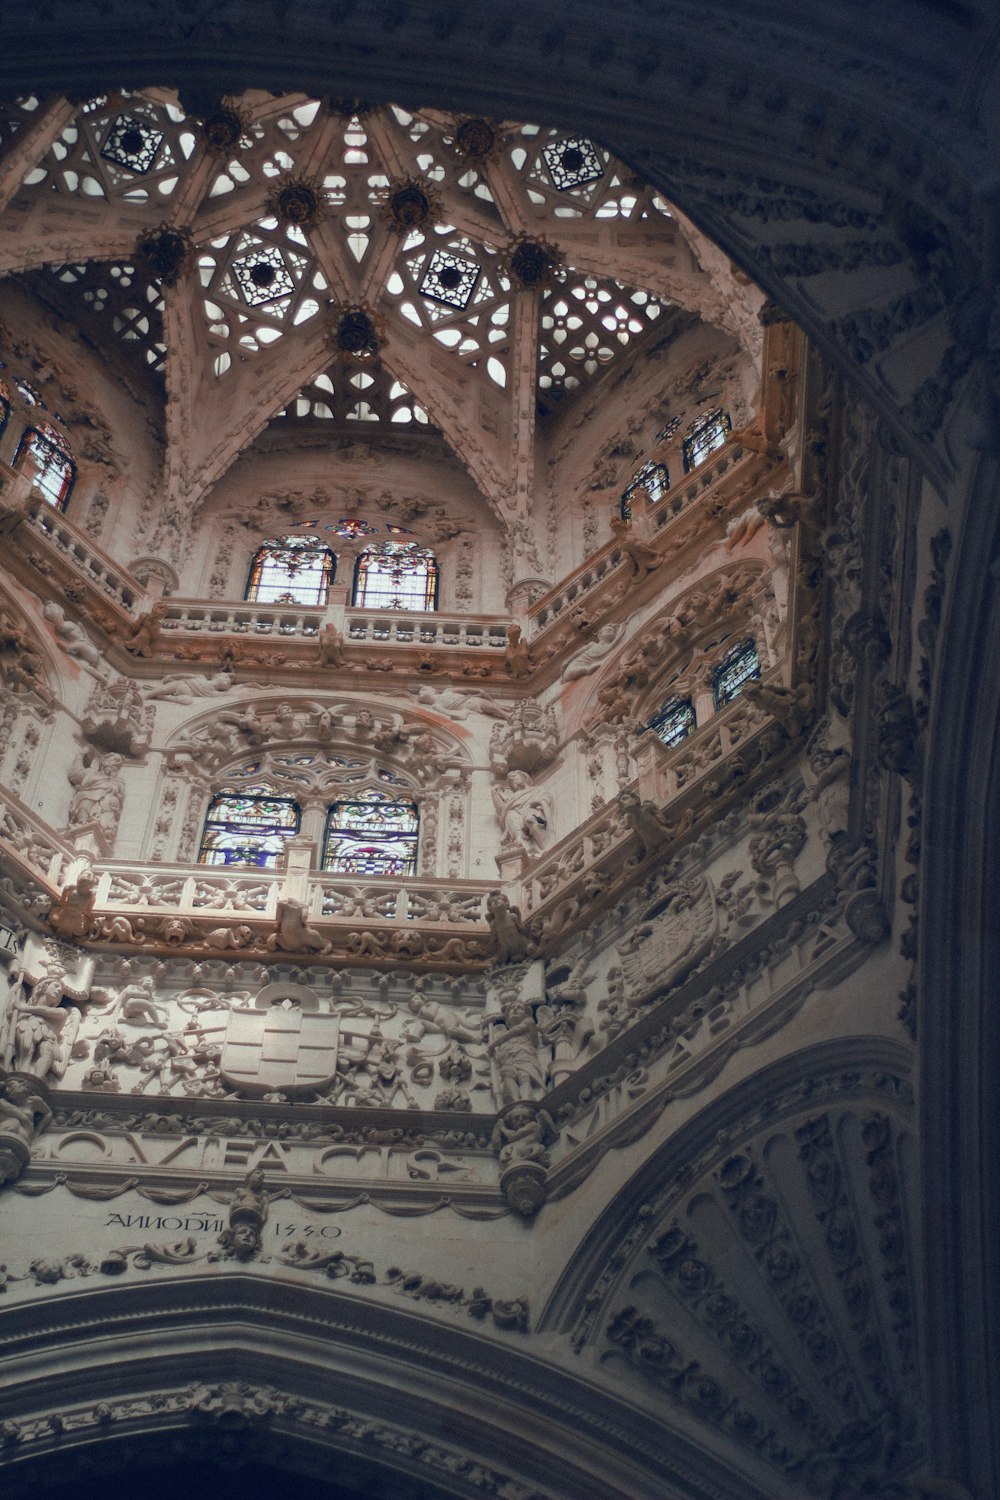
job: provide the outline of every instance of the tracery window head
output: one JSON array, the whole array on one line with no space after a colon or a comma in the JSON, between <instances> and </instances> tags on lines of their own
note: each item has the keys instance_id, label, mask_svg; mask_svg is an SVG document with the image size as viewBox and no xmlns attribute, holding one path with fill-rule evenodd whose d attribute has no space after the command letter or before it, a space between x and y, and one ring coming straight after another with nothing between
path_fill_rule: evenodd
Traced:
<instances>
[{"instance_id":1,"label":"tracery window head","mask_svg":"<svg viewBox=\"0 0 1000 1500\"><path fill-rule=\"evenodd\" d=\"M270 869L278 866L287 840L300 830L301 812L297 802L284 796L268 782L262 781L246 787L225 787L212 798L206 817L198 862L213 865L243 864Z\"/></svg>"},{"instance_id":2,"label":"tracery window head","mask_svg":"<svg viewBox=\"0 0 1000 1500\"><path fill-rule=\"evenodd\" d=\"M365 550L358 558L355 568L353 604L357 607L423 612L436 610L439 572L434 552L411 543L388 542Z\"/></svg>"},{"instance_id":3,"label":"tracery window head","mask_svg":"<svg viewBox=\"0 0 1000 1500\"><path fill-rule=\"evenodd\" d=\"M36 491L40 492L46 501L56 509L65 510L76 479L76 469L66 438L52 425L40 422L37 426L26 429L21 438L14 459L14 467L28 474Z\"/></svg>"},{"instance_id":4,"label":"tracery window head","mask_svg":"<svg viewBox=\"0 0 1000 1500\"><path fill-rule=\"evenodd\" d=\"M723 446L731 429L731 420L729 415L720 408L703 415L691 424L683 444L683 452L685 472L690 472L704 462L714 452Z\"/></svg>"},{"instance_id":5,"label":"tracery window head","mask_svg":"<svg viewBox=\"0 0 1000 1500\"><path fill-rule=\"evenodd\" d=\"M248 601L271 604L324 605L327 601L330 585L335 575L336 560L332 551L315 535L299 535L272 539L261 545L253 558L245 596Z\"/></svg>"},{"instance_id":6,"label":"tracery window head","mask_svg":"<svg viewBox=\"0 0 1000 1500\"><path fill-rule=\"evenodd\" d=\"M668 469L664 464L657 462L647 462L635 475L622 494L620 504L621 518L630 523L633 515L633 505L636 499L642 500L645 496L645 503L652 505L657 503L669 489L670 482Z\"/></svg>"},{"instance_id":7,"label":"tracery window head","mask_svg":"<svg viewBox=\"0 0 1000 1500\"><path fill-rule=\"evenodd\" d=\"M729 650L716 668L712 678L713 696L716 709L720 709L737 698L748 681L761 678L761 664L755 641L750 638L738 643Z\"/></svg>"},{"instance_id":8,"label":"tracery window head","mask_svg":"<svg viewBox=\"0 0 1000 1500\"><path fill-rule=\"evenodd\" d=\"M322 869L340 874L400 877L414 874L416 870L419 818L416 803L371 791L359 800L341 800L331 805L327 818L322 861Z\"/></svg>"},{"instance_id":9,"label":"tracery window head","mask_svg":"<svg viewBox=\"0 0 1000 1500\"><path fill-rule=\"evenodd\" d=\"M696 716L691 699L673 697L667 701L650 721L647 727L658 737L667 748L672 748L690 735L696 726Z\"/></svg>"}]
</instances>

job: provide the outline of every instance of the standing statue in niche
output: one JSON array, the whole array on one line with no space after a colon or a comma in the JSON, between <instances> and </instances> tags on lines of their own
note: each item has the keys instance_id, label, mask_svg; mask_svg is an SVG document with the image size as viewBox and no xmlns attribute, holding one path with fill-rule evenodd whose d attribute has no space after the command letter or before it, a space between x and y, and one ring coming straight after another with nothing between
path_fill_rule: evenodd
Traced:
<instances>
[{"instance_id":1,"label":"standing statue in niche","mask_svg":"<svg viewBox=\"0 0 1000 1500\"><path fill-rule=\"evenodd\" d=\"M552 804L548 795L537 790L526 772L515 770L508 773L505 785L494 785L491 792L498 821L502 830L502 844L521 846L529 854L537 854L550 847L554 840L552 825Z\"/></svg>"},{"instance_id":2,"label":"standing statue in niche","mask_svg":"<svg viewBox=\"0 0 1000 1500\"><path fill-rule=\"evenodd\" d=\"M114 840L124 803L125 785L120 773L124 758L119 754L112 752L102 755L98 761L88 760L88 756L80 756L68 772L68 779L75 788L69 807L67 831L72 832L88 825L95 825L102 838L110 845Z\"/></svg>"}]
</instances>

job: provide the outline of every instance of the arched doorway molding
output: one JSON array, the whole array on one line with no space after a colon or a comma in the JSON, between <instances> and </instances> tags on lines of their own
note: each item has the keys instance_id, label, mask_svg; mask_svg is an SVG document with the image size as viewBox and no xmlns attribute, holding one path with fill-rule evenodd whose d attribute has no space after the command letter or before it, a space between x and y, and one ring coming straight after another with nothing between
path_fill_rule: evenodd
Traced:
<instances>
[{"instance_id":1,"label":"arched doorway molding","mask_svg":"<svg viewBox=\"0 0 1000 1500\"><path fill-rule=\"evenodd\" d=\"M83 1473L207 1454L224 1460L228 1445L290 1473L384 1484L365 1493L423 1500L476 1500L483 1495L600 1495L612 1500L734 1500L746 1493L746 1475L681 1432L670 1431L609 1390L515 1347L358 1294L277 1284L258 1274L233 1273L221 1266L217 1273L134 1285L94 1288L61 1296L51 1323L29 1302L0 1311L6 1356L24 1372L7 1410L14 1461L5 1467L5 1493L19 1500ZM794 1488L779 1487L774 1500L795 1500Z\"/></svg>"}]
</instances>

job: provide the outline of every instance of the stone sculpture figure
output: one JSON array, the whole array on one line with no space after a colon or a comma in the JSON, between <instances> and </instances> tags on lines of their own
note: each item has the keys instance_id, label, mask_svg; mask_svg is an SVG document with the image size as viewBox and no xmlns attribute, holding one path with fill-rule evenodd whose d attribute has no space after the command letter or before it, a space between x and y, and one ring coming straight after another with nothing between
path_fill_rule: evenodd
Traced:
<instances>
[{"instance_id":1,"label":"stone sculpture figure","mask_svg":"<svg viewBox=\"0 0 1000 1500\"><path fill-rule=\"evenodd\" d=\"M342 634L332 622L327 622L321 627L318 637L318 649L320 663L324 666L339 668L344 666L344 639Z\"/></svg>"},{"instance_id":2,"label":"stone sculpture figure","mask_svg":"<svg viewBox=\"0 0 1000 1500\"><path fill-rule=\"evenodd\" d=\"M642 577L659 567L663 559L654 549L634 538L628 525L620 516L612 517L610 524L611 529L622 553L630 561L633 577Z\"/></svg>"},{"instance_id":3,"label":"stone sculpture figure","mask_svg":"<svg viewBox=\"0 0 1000 1500\"><path fill-rule=\"evenodd\" d=\"M95 669L99 668L102 660L101 653L78 624L66 619L63 609L55 600L49 600L42 606L42 614L52 629L59 643L68 655L79 658Z\"/></svg>"},{"instance_id":4,"label":"stone sculpture figure","mask_svg":"<svg viewBox=\"0 0 1000 1500\"><path fill-rule=\"evenodd\" d=\"M267 949L295 952L312 951L326 954L332 951L332 944L326 940L318 930L308 925L306 918L307 907L300 901L288 898L277 901L277 926L267 939Z\"/></svg>"},{"instance_id":5,"label":"stone sculpture figure","mask_svg":"<svg viewBox=\"0 0 1000 1500\"><path fill-rule=\"evenodd\" d=\"M505 666L508 673L516 679L521 679L530 675L532 665L529 647L522 637L521 626L512 623L507 629L507 645L505 649Z\"/></svg>"},{"instance_id":6,"label":"stone sculpture figure","mask_svg":"<svg viewBox=\"0 0 1000 1500\"><path fill-rule=\"evenodd\" d=\"M71 831L88 824L95 824L100 833L108 843L112 842L116 833L124 802L125 784L119 773L123 764L123 757L114 751L102 756L96 763L80 756L68 773L69 782L76 788L70 803L67 828Z\"/></svg>"},{"instance_id":7,"label":"stone sculpture figure","mask_svg":"<svg viewBox=\"0 0 1000 1500\"><path fill-rule=\"evenodd\" d=\"M30 1158L32 1144L39 1131L44 1129L53 1116L40 1090L34 1087L27 1077L10 1076L0 1080L0 1185L18 1177Z\"/></svg>"},{"instance_id":8,"label":"stone sculpture figure","mask_svg":"<svg viewBox=\"0 0 1000 1500\"><path fill-rule=\"evenodd\" d=\"M153 605L152 609L140 615L136 621L131 635L126 644L128 650L141 657L148 657L154 655L157 648L167 607L165 601L159 600Z\"/></svg>"},{"instance_id":9,"label":"stone sculpture figure","mask_svg":"<svg viewBox=\"0 0 1000 1500\"><path fill-rule=\"evenodd\" d=\"M62 937L85 937L90 935L95 925L94 909L96 902L96 890L97 878L93 870L86 868L77 876L76 881L66 886L61 893L58 902L49 915L50 924Z\"/></svg>"},{"instance_id":10,"label":"stone sculpture figure","mask_svg":"<svg viewBox=\"0 0 1000 1500\"><path fill-rule=\"evenodd\" d=\"M564 667L561 676L563 681L567 682L588 676L597 670L613 648L622 638L627 627L624 622L603 624L599 628L594 639L580 649Z\"/></svg>"},{"instance_id":11,"label":"stone sculpture figure","mask_svg":"<svg viewBox=\"0 0 1000 1500\"><path fill-rule=\"evenodd\" d=\"M167 1025L167 1013L154 1002L155 982L151 976L145 976L139 980L126 984L117 996L119 1019L134 1024L143 1022L159 1029L165 1029Z\"/></svg>"},{"instance_id":12,"label":"stone sculpture figure","mask_svg":"<svg viewBox=\"0 0 1000 1500\"><path fill-rule=\"evenodd\" d=\"M502 1004L502 1024L496 1019L491 1022L494 1033L488 1044L488 1051L497 1073L501 1103L505 1105L521 1100L531 1100L544 1090L545 1073L539 1053L539 1033L529 1003L515 997Z\"/></svg>"},{"instance_id":13,"label":"stone sculpture figure","mask_svg":"<svg viewBox=\"0 0 1000 1500\"><path fill-rule=\"evenodd\" d=\"M507 773L506 786L494 785L491 792L498 821L502 830L502 843L509 845L518 845L529 853L538 853L548 848L553 843L552 820L552 805L549 796L535 789L527 772L516 770Z\"/></svg>"},{"instance_id":14,"label":"stone sculpture figure","mask_svg":"<svg viewBox=\"0 0 1000 1500\"><path fill-rule=\"evenodd\" d=\"M517 963L535 953L537 945L524 925L519 908L511 904L503 892L495 891L489 893L486 899L486 916L496 948L496 961L501 964Z\"/></svg>"},{"instance_id":15,"label":"stone sculpture figure","mask_svg":"<svg viewBox=\"0 0 1000 1500\"><path fill-rule=\"evenodd\" d=\"M148 700L171 701L184 705L190 705L196 697L206 697L227 692L233 687L233 677L229 670L222 669L206 677L168 677L148 688L145 695Z\"/></svg>"},{"instance_id":16,"label":"stone sculpture figure","mask_svg":"<svg viewBox=\"0 0 1000 1500\"><path fill-rule=\"evenodd\" d=\"M52 973L36 983L29 999L21 997L14 1006L12 1027L5 1053L5 1065L17 1073L43 1079L49 1076L61 1077L69 1061L80 1023L80 1013L76 1008L63 1006L63 976Z\"/></svg>"}]
</instances>

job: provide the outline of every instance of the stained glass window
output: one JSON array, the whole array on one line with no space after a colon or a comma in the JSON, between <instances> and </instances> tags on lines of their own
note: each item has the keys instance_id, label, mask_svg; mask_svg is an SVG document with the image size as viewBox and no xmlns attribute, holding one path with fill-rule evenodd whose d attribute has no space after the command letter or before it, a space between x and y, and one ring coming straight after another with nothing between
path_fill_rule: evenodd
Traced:
<instances>
[{"instance_id":1,"label":"stained glass window","mask_svg":"<svg viewBox=\"0 0 1000 1500\"><path fill-rule=\"evenodd\" d=\"M300 535L276 538L263 544L253 558L245 597L253 602L276 604L321 605L326 603L330 584L335 574L336 558L317 536Z\"/></svg>"},{"instance_id":2,"label":"stained glass window","mask_svg":"<svg viewBox=\"0 0 1000 1500\"><path fill-rule=\"evenodd\" d=\"M685 472L689 472L700 465L714 452L723 446L731 427L730 416L720 408L699 418L691 425L683 446Z\"/></svg>"},{"instance_id":3,"label":"stained glass window","mask_svg":"<svg viewBox=\"0 0 1000 1500\"><path fill-rule=\"evenodd\" d=\"M5 382L0 377L0 434L2 434L6 428L10 413L11 407L9 389Z\"/></svg>"},{"instance_id":4,"label":"stained glass window","mask_svg":"<svg viewBox=\"0 0 1000 1500\"><path fill-rule=\"evenodd\" d=\"M378 876L406 876L416 872L418 813L416 804L373 792L361 800L336 802L328 812L322 865L325 870L346 874Z\"/></svg>"},{"instance_id":5,"label":"stained glass window","mask_svg":"<svg viewBox=\"0 0 1000 1500\"><path fill-rule=\"evenodd\" d=\"M672 698L663 706L650 722L648 726L668 748L678 744L690 734L695 727L696 721L691 699Z\"/></svg>"},{"instance_id":6,"label":"stained glass window","mask_svg":"<svg viewBox=\"0 0 1000 1500\"><path fill-rule=\"evenodd\" d=\"M628 522L632 520L633 499L644 492L647 504L656 504L669 488L669 474L665 464L649 462L638 471L621 496L620 508L622 518Z\"/></svg>"},{"instance_id":7,"label":"stained glass window","mask_svg":"<svg viewBox=\"0 0 1000 1500\"><path fill-rule=\"evenodd\" d=\"M76 478L76 469L64 437L47 423L26 430L21 437L14 461L14 467L21 469L32 478L33 488L41 493L49 504L58 509L65 509Z\"/></svg>"},{"instance_id":8,"label":"stained glass window","mask_svg":"<svg viewBox=\"0 0 1000 1500\"><path fill-rule=\"evenodd\" d=\"M198 862L213 865L246 864L266 868L277 867L286 840L299 831L301 815L298 804L293 800L282 796L267 782L240 789L223 789L211 801L206 819Z\"/></svg>"},{"instance_id":9,"label":"stained glass window","mask_svg":"<svg viewBox=\"0 0 1000 1500\"><path fill-rule=\"evenodd\" d=\"M410 543L385 543L362 552L356 563L353 604L358 607L414 611L430 611L435 609L437 601L438 567L433 552Z\"/></svg>"},{"instance_id":10,"label":"stained glass window","mask_svg":"<svg viewBox=\"0 0 1000 1500\"><path fill-rule=\"evenodd\" d=\"M720 709L738 697L747 681L759 678L761 674L761 664L754 639L747 639L731 648L713 673L713 695L716 708Z\"/></svg>"}]
</instances>

